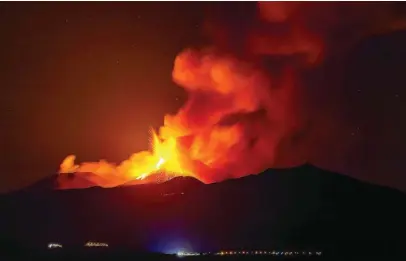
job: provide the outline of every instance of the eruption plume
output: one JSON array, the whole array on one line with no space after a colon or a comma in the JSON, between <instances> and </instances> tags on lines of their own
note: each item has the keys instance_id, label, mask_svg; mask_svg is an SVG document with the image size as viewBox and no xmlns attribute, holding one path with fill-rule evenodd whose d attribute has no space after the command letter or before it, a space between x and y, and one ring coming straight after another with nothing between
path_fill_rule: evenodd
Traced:
<instances>
[{"instance_id":1,"label":"eruption plume","mask_svg":"<svg viewBox=\"0 0 406 261\"><path fill-rule=\"evenodd\" d=\"M234 30L226 24L221 23L222 17L216 17L212 22L217 26L209 26L209 34L213 37L214 47L201 50L188 49L182 52L176 57L172 74L173 81L188 91L188 99L182 108L174 115L165 115L164 124L157 133L151 132L151 149L133 154L130 158L117 165L105 161L85 163L75 166L75 156L70 155L61 163L59 172L61 176L71 173L85 177L97 186L110 187L130 183L156 182L155 174L164 175L168 178L178 175L195 177L207 183L219 181L233 177L238 177L258 172L267 167L298 164L310 159L309 152L300 148L300 144L305 144L310 134L309 128L310 116L305 109L305 89L301 78L302 72L320 64L330 55L341 54L357 41L367 35L397 30L405 27L405 20L397 17L392 5L383 4L260 2L257 6L256 15L247 19L247 30L242 30L236 41ZM243 54L233 55L234 46L243 46ZM219 29L223 34L216 33Z\"/></svg>"}]
</instances>

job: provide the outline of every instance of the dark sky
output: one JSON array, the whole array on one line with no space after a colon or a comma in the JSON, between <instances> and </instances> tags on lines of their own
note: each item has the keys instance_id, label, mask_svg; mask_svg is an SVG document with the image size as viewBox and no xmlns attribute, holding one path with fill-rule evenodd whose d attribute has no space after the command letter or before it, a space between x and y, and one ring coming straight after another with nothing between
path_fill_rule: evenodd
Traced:
<instances>
[{"instance_id":1,"label":"dark sky","mask_svg":"<svg viewBox=\"0 0 406 261\"><path fill-rule=\"evenodd\" d=\"M161 125L165 114L176 112L186 98L184 90L176 86L171 79L174 58L183 48L203 44L201 29L205 15L203 4L195 3L4 3L0 3L1 63L2 130L0 192L21 187L55 172L63 158L69 154L76 154L81 162L102 159L117 162L127 158L131 153L148 148L149 126L157 127ZM406 80L406 37L404 31L364 39L354 46L345 58L340 57L340 81L329 77L337 72L334 58L317 70L317 77L311 81L323 87L310 91L322 101L315 103L315 109L322 112L334 102L340 104L339 114L351 128L339 129L341 138L358 140L350 154L343 160L346 164L331 163L337 171L376 183L406 189L406 179L403 164L405 158L406 132L405 118ZM327 156L335 153L332 140L320 150Z\"/></svg>"},{"instance_id":2,"label":"dark sky","mask_svg":"<svg viewBox=\"0 0 406 261\"><path fill-rule=\"evenodd\" d=\"M0 5L2 66L1 75L2 98L6 98L4 105L5 118L2 118L2 128L5 132L5 147L2 165L7 168L1 175L1 189L20 186L56 171L61 160L69 153L76 153L81 160L96 160L104 158L114 161L121 161L133 152L146 149L148 145L149 126L157 127L162 124L164 113L175 112L182 103L185 95L182 89L172 83L171 76L174 58L183 48L192 44L200 34L198 29L202 15L198 6L189 4L89 3L5 3Z\"/></svg>"}]
</instances>

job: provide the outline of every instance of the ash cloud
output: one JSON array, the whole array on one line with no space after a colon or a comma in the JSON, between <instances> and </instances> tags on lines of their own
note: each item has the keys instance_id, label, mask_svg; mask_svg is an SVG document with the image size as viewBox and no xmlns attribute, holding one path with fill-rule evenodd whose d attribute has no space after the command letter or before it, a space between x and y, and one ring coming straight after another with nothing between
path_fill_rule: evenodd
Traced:
<instances>
[{"instance_id":1,"label":"ash cloud","mask_svg":"<svg viewBox=\"0 0 406 261\"><path fill-rule=\"evenodd\" d=\"M337 89L340 84L340 72L339 68L331 74L331 86L318 86L317 81L309 80L309 76L317 79L331 60L344 58L356 43L369 36L391 32L406 28L406 20L396 4L378 3L261 2L255 6L241 3L234 14L227 13L227 4L217 5L205 25L206 33L213 43L211 48L200 50L187 49L176 58L173 73L173 80L188 91L190 98L178 114L166 117L161 136L173 129L183 130L183 134L196 137L191 158L212 167L213 173L199 175L209 182L256 173L268 167L287 167L307 162L333 169L343 161L347 152L355 146L356 141L347 141L339 134L349 132L351 126L340 113L341 108L337 104L339 100ZM331 91L330 98L314 98L315 92L325 93Z\"/></svg>"}]
</instances>

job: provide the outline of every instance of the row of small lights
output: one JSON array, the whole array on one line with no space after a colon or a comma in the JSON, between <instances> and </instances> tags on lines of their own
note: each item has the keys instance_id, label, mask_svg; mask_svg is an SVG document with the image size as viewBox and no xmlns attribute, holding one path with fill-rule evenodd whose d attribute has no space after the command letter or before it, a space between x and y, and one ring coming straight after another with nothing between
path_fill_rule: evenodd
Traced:
<instances>
[{"instance_id":1,"label":"row of small lights","mask_svg":"<svg viewBox=\"0 0 406 261\"><path fill-rule=\"evenodd\" d=\"M264 254L268 254L268 252L266 251L223 251L215 254L218 255L240 255L249 254L253 255L253 254L257 255L257 254L261 255ZM270 251L269 254L271 253Z\"/></svg>"},{"instance_id":2,"label":"row of small lights","mask_svg":"<svg viewBox=\"0 0 406 261\"><path fill-rule=\"evenodd\" d=\"M222 255L220 256L227 255L273 255L281 253L283 253L284 252L266 251L220 251L222 252L217 252L212 254L215 255ZM180 256L190 256L207 255L211 255L212 253L203 253L185 252L178 252L177 255Z\"/></svg>"},{"instance_id":3,"label":"row of small lights","mask_svg":"<svg viewBox=\"0 0 406 261\"><path fill-rule=\"evenodd\" d=\"M210 255L218 255L222 256L227 255L264 255L283 256L292 256L296 255L311 256L313 255L320 256L322 255L322 252L318 251L310 251L312 252L304 251L299 251L301 252L295 251L220 251L222 252L210 253L211 252L206 253L202 253L178 252L178 256L189 256Z\"/></svg>"},{"instance_id":4,"label":"row of small lights","mask_svg":"<svg viewBox=\"0 0 406 261\"><path fill-rule=\"evenodd\" d=\"M299 254L299 252L293 252L285 251L287 252L281 251L283 252L275 251L222 251L220 252L216 252L212 254L215 255L222 255L220 256L229 255L270 255L291 256L297 254ZM184 252L178 252L177 255L181 257L184 256L192 256L207 255L211 255L212 253L210 252L206 253ZM83 246L88 247L108 247L108 243L92 242L88 242ZM48 248L62 248L62 245L58 243L50 243L49 245L48 243ZM311 255L314 253L310 252L302 252L302 254L307 255ZM321 255L321 252L315 252L316 255Z\"/></svg>"},{"instance_id":5,"label":"row of small lights","mask_svg":"<svg viewBox=\"0 0 406 261\"><path fill-rule=\"evenodd\" d=\"M108 247L110 246L106 243L96 242L92 242L90 241L88 242L83 246L88 247ZM49 249L57 248L61 248L63 247L62 244L56 243L49 243L48 246Z\"/></svg>"}]
</instances>

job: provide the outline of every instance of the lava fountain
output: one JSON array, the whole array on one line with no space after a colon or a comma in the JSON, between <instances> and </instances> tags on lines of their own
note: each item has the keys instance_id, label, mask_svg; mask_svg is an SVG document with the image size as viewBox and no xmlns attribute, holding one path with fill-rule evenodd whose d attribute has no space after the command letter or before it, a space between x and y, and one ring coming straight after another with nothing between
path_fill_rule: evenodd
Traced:
<instances>
[{"instance_id":1,"label":"lava fountain","mask_svg":"<svg viewBox=\"0 0 406 261\"><path fill-rule=\"evenodd\" d=\"M241 30L239 37L234 37L235 30L228 30L227 23L216 22L211 28L215 47L199 50L185 50L176 57L172 74L173 81L188 92L188 100L175 115L165 115L163 125L158 132L151 131L151 149L134 154L128 159L117 165L103 160L96 162L87 162L76 165L74 155L67 156L60 166L60 177L72 173L102 187L111 187L126 184L155 182L154 174L163 173L173 176L192 176L206 183L257 173L268 167L297 165L309 160L315 163L326 154L317 152L318 144L323 142L317 130L323 130L332 122L326 110L314 109L307 113L306 92L302 75L321 65L326 57L340 55L353 44L368 35L394 31L406 27L404 16L396 15L397 6L344 3L317 3L259 2L252 21L247 21L247 30ZM224 50L230 50L235 46L244 46L245 56L237 58ZM342 32L349 32L344 38ZM246 16L246 8L241 15ZM273 65L266 64L267 59ZM344 148L340 153L347 153Z\"/></svg>"},{"instance_id":2,"label":"lava fountain","mask_svg":"<svg viewBox=\"0 0 406 261\"><path fill-rule=\"evenodd\" d=\"M231 57L220 56L211 50L186 50L178 55L175 60L173 72L173 80L188 91L189 97L187 101L176 115L165 115L164 124L159 130L159 134L151 130L151 149L133 154L130 158L117 165L102 160L98 162L86 162L79 165L75 165L75 155L69 155L60 166L60 176L71 172L90 180L98 186L111 187L128 183L155 182L149 177L158 172L164 172L172 176L192 176L206 183L222 180L225 176L218 174L228 172L233 164L241 159L241 151L246 151L247 144L243 142L244 127L238 120L232 124L223 124L224 119L231 115L255 112L264 103L268 102L269 94L266 90L269 84L268 79L255 68L248 64ZM232 172L242 177L248 170L240 167ZM90 173L94 176L85 175Z\"/></svg>"},{"instance_id":3,"label":"lava fountain","mask_svg":"<svg viewBox=\"0 0 406 261\"><path fill-rule=\"evenodd\" d=\"M98 162L86 162L79 165L75 165L75 155L70 155L65 158L61 164L59 172L62 175L70 173L75 173L79 175L87 173L91 173L101 178L93 181L97 185L103 187L112 187L124 184L132 181L136 183L140 183L153 173L164 172L174 176L195 176L186 157L181 155L181 151L175 138L170 138L163 140L152 129L151 134L151 150L143 151L134 154L128 159L117 165L102 160Z\"/></svg>"}]
</instances>

